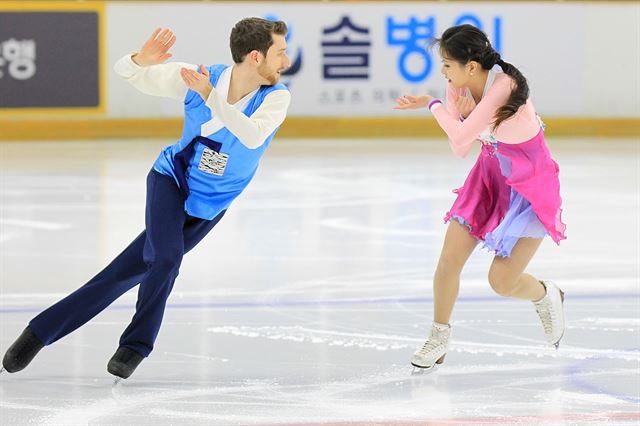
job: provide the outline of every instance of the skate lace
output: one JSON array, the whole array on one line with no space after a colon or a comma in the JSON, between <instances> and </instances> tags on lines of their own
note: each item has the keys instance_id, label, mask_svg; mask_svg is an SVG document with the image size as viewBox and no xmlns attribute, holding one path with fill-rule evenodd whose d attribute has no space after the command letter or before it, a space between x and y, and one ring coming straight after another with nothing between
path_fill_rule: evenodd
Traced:
<instances>
[{"instance_id":1,"label":"skate lace","mask_svg":"<svg viewBox=\"0 0 640 426\"><path fill-rule=\"evenodd\" d=\"M418 353L419 355L424 356L428 355L432 351L444 344L443 340L445 339L443 335L433 331L428 339L419 350Z\"/></svg>"},{"instance_id":2,"label":"skate lace","mask_svg":"<svg viewBox=\"0 0 640 426\"><path fill-rule=\"evenodd\" d=\"M546 334L551 334L553 329L553 325L555 317L554 312L551 308L551 304L549 301L545 301L536 305L536 310L541 320L544 330Z\"/></svg>"}]
</instances>

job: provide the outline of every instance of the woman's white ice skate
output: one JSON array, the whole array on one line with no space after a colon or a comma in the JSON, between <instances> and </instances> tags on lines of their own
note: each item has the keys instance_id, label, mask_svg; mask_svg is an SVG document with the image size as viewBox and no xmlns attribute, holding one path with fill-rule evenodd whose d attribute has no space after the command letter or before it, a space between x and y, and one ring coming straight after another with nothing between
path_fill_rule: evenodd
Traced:
<instances>
[{"instance_id":1,"label":"woman's white ice skate","mask_svg":"<svg viewBox=\"0 0 640 426\"><path fill-rule=\"evenodd\" d=\"M416 368L430 370L435 366L443 363L446 354L448 350L451 333L451 327L447 324L442 324L434 322L428 340L412 355L411 364Z\"/></svg>"},{"instance_id":2,"label":"woman's white ice skate","mask_svg":"<svg viewBox=\"0 0 640 426\"><path fill-rule=\"evenodd\" d=\"M538 301L533 302L537 313L542 323L547 341L557 349L564 334L565 328L565 322L563 306L564 296L564 292L557 287L553 282L547 281L541 282L546 290L545 296Z\"/></svg>"}]
</instances>

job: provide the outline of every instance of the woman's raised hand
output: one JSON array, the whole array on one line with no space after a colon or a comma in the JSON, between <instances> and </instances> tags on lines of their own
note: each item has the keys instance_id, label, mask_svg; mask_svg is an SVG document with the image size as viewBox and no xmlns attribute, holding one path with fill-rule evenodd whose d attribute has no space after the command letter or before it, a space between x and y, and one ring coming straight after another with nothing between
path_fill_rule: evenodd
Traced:
<instances>
[{"instance_id":1,"label":"woman's raised hand","mask_svg":"<svg viewBox=\"0 0 640 426\"><path fill-rule=\"evenodd\" d=\"M459 96L455 101L455 105L461 116L466 119L471 113L476 106L476 104L474 100L466 96Z\"/></svg>"},{"instance_id":2,"label":"woman's raised hand","mask_svg":"<svg viewBox=\"0 0 640 426\"><path fill-rule=\"evenodd\" d=\"M397 105L393 108L400 110L414 109L425 108L433 98L432 96L428 95L419 96L409 95L404 95L397 99L396 98Z\"/></svg>"}]
</instances>

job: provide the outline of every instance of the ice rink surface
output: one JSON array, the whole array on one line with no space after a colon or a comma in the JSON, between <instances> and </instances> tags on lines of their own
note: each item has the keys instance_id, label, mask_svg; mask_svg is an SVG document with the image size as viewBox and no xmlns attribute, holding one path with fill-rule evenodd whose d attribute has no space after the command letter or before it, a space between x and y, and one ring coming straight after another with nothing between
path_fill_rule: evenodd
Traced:
<instances>
[{"instance_id":1,"label":"ice rink surface","mask_svg":"<svg viewBox=\"0 0 640 426\"><path fill-rule=\"evenodd\" d=\"M274 140L253 182L208 237L185 258L154 350L130 379L115 385L105 367L134 311L136 293L133 289L87 325L40 352L30 366L20 373L0 375L0 424L5 425L467 425L591 425L640 423L640 142L631 140L599 139L551 139L548 144L560 166L567 239L558 247L548 238L527 270L539 278L553 280L566 292L567 333L558 351L545 345L542 328L530 302L501 298L493 293L486 278L492 255L478 247L463 273L460 296L452 321L453 343L445 363L431 374L413 375L408 359L428 334L432 313L431 282L446 228L442 220L475 159L477 149L464 160L454 158L444 140ZM143 229L145 177L161 147L172 140L117 140L110 141L0 142L0 350L3 354L33 316L91 278Z\"/></svg>"}]
</instances>

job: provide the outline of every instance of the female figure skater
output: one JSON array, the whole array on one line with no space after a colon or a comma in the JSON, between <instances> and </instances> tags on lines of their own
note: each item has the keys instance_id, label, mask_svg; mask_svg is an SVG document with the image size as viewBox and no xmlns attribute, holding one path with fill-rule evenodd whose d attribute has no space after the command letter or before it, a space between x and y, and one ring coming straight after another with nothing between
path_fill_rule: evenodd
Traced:
<instances>
[{"instance_id":1,"label":"female figure skater","mask_svg":"<svg viewBox=\"0 0 640 426\"><path fill-rule=\"evenodd\" d=\"M458 294L460 272L479 241L496 253L488 274L489 283L497 294L532 301L543 325L547 341L557 348L564 332L563 292L551 282L538 280L524 270L547 234L557 243L564 238L565 225L561 221L561 199L559 193L558 165L551 157L545 142L542 126L530 100L527 81L516 67L503 61L482 31L469 24L448 28L435 43L439 44L443 65L441 72L448 81L446 109L441 101L430 96L403 96L397 100L396 110L428 108L448 136L450 145L455 155L465 157L477 140L481 143L481 152L463 186L456 190L457 198L444 220L449 223L440 257L434 277L434 321L429 338L412 356L411 365L421 368L429 368L442 363L448 350L451 336L450 316ZM502 73L493 71L495 64L502 68Z\"/></svg>"}]
</instances>

